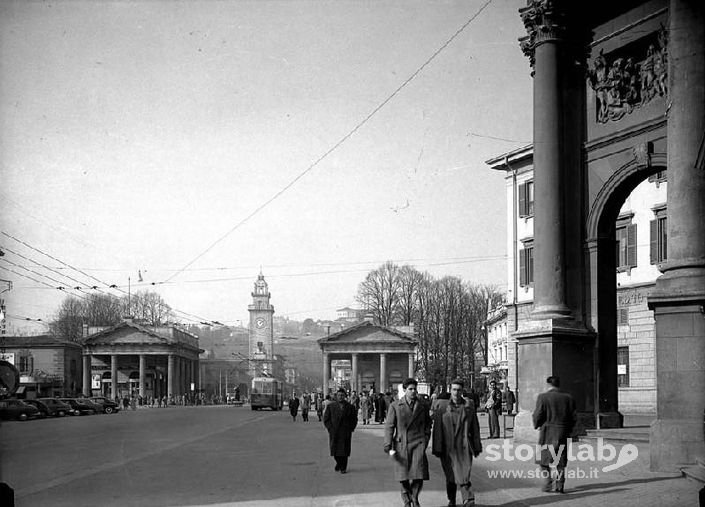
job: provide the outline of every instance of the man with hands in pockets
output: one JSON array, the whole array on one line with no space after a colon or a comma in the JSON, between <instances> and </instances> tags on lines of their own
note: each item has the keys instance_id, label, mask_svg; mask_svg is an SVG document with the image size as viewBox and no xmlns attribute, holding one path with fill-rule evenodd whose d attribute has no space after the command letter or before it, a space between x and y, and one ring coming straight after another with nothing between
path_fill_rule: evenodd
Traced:
<instances>
[{"instance_id":1,"label":"man with hands in pockets","mask_svg":"<svg viewBox=\"0 0 705 507\"><path fill-rule=\"evenodd\" d=\"M404 395L398 400L393 402L388 409L385 424L384 451L392 456L394 461L395 477L401 484L401 495L405 507L419 507L419 494L423 486L423 481L429 479L428 463L425 451L430 439L432 423L429 405L423 400L418 398L417 387L418 383L414 378L408 378L402 384Z\"/></svg>"}]
</instances>

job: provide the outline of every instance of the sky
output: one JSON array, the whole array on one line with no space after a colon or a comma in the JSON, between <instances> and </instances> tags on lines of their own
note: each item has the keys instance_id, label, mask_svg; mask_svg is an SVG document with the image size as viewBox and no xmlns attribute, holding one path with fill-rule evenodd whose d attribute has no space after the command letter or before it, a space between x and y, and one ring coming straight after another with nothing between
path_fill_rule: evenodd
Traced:
<instances>
[{"instance_id":1,"label":"sky","mask_svg":"<svg viewBox=\"0 0 705 507\"><path fill-rule=\"evenodd\" d=\"M67 294L158 292L184 322L215 321L230 325L246 324L254 281L261 270L268 282L276 315L298 320L335 318L335 309L355 304L356 289L367 273L387 260L412 265L438 278L448 275L506 290L506 201L503 174L488 168L485 160L531 143L532 87L529 64L516 40L525 34L518 12L524 0L354 1L131 1L0 2L0 247L0 279L12 281L12 290L4 292L9 330L42 332L52 317Z\"/></svg>"}]
</instances>

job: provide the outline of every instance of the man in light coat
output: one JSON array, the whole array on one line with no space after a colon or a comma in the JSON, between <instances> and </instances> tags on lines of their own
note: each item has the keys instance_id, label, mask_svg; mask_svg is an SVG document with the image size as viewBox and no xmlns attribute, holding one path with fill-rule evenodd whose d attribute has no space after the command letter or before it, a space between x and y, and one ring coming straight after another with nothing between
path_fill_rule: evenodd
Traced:
<instances>
[{"instance_id":1,"label":"man in light coat","mask_svg":"<svg viewBox=\"0 0 705 507\"><path fill-rule=\"evenodd\" d=\"M351 441L352 435L357 423L357 411L346 399L347 395L344 389L340 388L336 394L336 401L329 404L324 411L323 420L325 426L329 434L329 442L330 454L334 457L336 464L334 469L344 474L347 472L348 460L351 453Z\"/></svg>"},{"instance_id":2,"label":"man in light coat","mask_svg":"<svg viewBox=\"0 0 705 507\"><path fill-rule=\"evenodd\" d=\"M446 486L449 506L456 506L456 491L459 486L464 507L475 505L475 499L471 487L471 470L473 461L482 451L479 422L473 400L463 397L464 384L462 380L453 380L451 384L450 399L437 398L433 419L433 436L432 451L434 455L440 458L446 479Z\"/></svg>"},{"instance_id":3,"label":"man in light coat","mask_svg":"<svg viewBox=\"0 0 705 507\"><path fill-rule=\"evenodd\" d=\"M490 387L486 403L486 407L488 414L488 418L490 435L489 439L501 438L499 420L499 416L502 412L502 392L497 388L496 381L492 380L490 383Z\"/></svg>"},{"instance_id":4,"label":"man in light coat","mask_svg":"<svg viewBox=\"0 0 705 507\"><path fill-rule=\"evenodd\" d=\"M432 423L429 404L417 396L417 380L410 378L403 381L404 396L390 405L387 411L385 426L384 451L394 458L395 477L401 484L401 495L405 507L419 507L419 494L423 486L423 481L429 479L428 463L425 451L430 439Z\"/></svg>"},{"instance_id":5,"label":"man in light coat","mask_svg":"<svg viewBox=\"0 0 705 507\"><path fill-rule=\"evenodd\" d=\"M553 480L551 476L551 465L556 467L557 473L555 484L555 492L564 493L565 469L567 465L567 440L570 436L576 421L576 406L574 398L569 393L559 390L561 380L556 376L547 377L548 391L538 395L536 403L536 407L533 413L533 423L535 428L540 430L538 442L542 449L540 459L536 461L541 467L545 482L541 490L548 492L553 491Z\"/></svg>"}]
</instances>

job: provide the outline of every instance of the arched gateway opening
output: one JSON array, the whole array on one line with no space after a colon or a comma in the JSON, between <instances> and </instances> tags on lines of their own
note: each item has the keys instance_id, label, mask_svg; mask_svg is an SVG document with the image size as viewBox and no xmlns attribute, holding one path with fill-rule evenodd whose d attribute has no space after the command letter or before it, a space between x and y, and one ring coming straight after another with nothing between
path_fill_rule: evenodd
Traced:
<instances>
[{"instance_id":1,"label":"arched gateway opening","mask_svg":"<svg viewBox=\"0 0 705 507\"><path fill-rule=\"evenodd\" d=\"M641 309L646 306L643 294L647 294L659 272L652 251L656 232L648 224L658 219L658 214L666 209L666 193L662 183L666 178L665 154L654 155L643 161L635 154L634 159L615 171L596 196L587 223L587 245L591 271L595 273L590 283L591 327L597 331L595 350L596 405L597 411L596 427L622 427L625 411L649 414L655 414L655 372L648 366L653 365L653 359L646 357L654 351L652 312L646 309L630 320L630 308L640 304ZM634 366L637 373L636 379L632 379ZM630 360L630 345L635 359ZM631 385L634 389L633 394L629 390Z\"/></svg>"}]
</instances>

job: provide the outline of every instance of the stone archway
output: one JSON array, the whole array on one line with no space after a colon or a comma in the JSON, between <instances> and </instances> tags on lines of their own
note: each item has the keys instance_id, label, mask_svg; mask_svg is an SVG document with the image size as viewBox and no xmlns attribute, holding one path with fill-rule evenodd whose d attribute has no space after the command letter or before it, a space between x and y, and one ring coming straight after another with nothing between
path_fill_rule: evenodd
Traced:
<instances>
[{"instance_id":1,"label":"stone archway","mask_svg":"<svg viewBox=\"0 0 705 507\"><path fill-rule=\"evenodd\" d=\"M623 418L619 408L617 377L617 350L618 346L617 331L617 289L615 241L615 224L622 205L636 187L650 176L666 169L666 155L661 153L646 157L639 156L649 150L644 145L643 150L638 148L634 149L634 158L615 171L597 194L587 220L587 239L586 244L589 260L589 269L591 273L589 289L590 293L588 313L590 317L590 325L597 333L595 347L595 405L597 412L596 427L622 427Z\"/></svg>"},{"instance_id":2,"label":"stone archway","mask_svg":"<svg viewBox=\"0 0 705 507\"><path fill-rule=\"evenodd\" d=\"M649 309L654 311L657 419L651 426L650 458L653 470L670 470L705 457L703 418L705 411L705 233L705 39L705 5L687 0L655 2L613 2L596 8L592 3L531 0L519 11L528 33L520 42L532 68L534 96L534 279L533 312L516 334L521 388L520 409L532 411L531 399L546 386L540 377L557 371L568 380L562 386L573 393L582 416L596 420L618 418L614 389L607 380L614 360L608 335L614 319L614 253L609 243L616 202L649 171L638 166L668 167L668 257L647 299ZM608 58L614 70L646 58L640 51L655 44L661 48L661 80L666 85L657 99L635 103L633 90L599 70ZM519 414L515 422L515 436L524 432L533 439L530 417ZM649 141L668 154L666 162L654 163ZM599 117L598 106L603 102L617 114ZM605 337L598 339L596 330L605 331ZM630 157L629 148L639 148Z\"/></svg>"}]
</instances>

